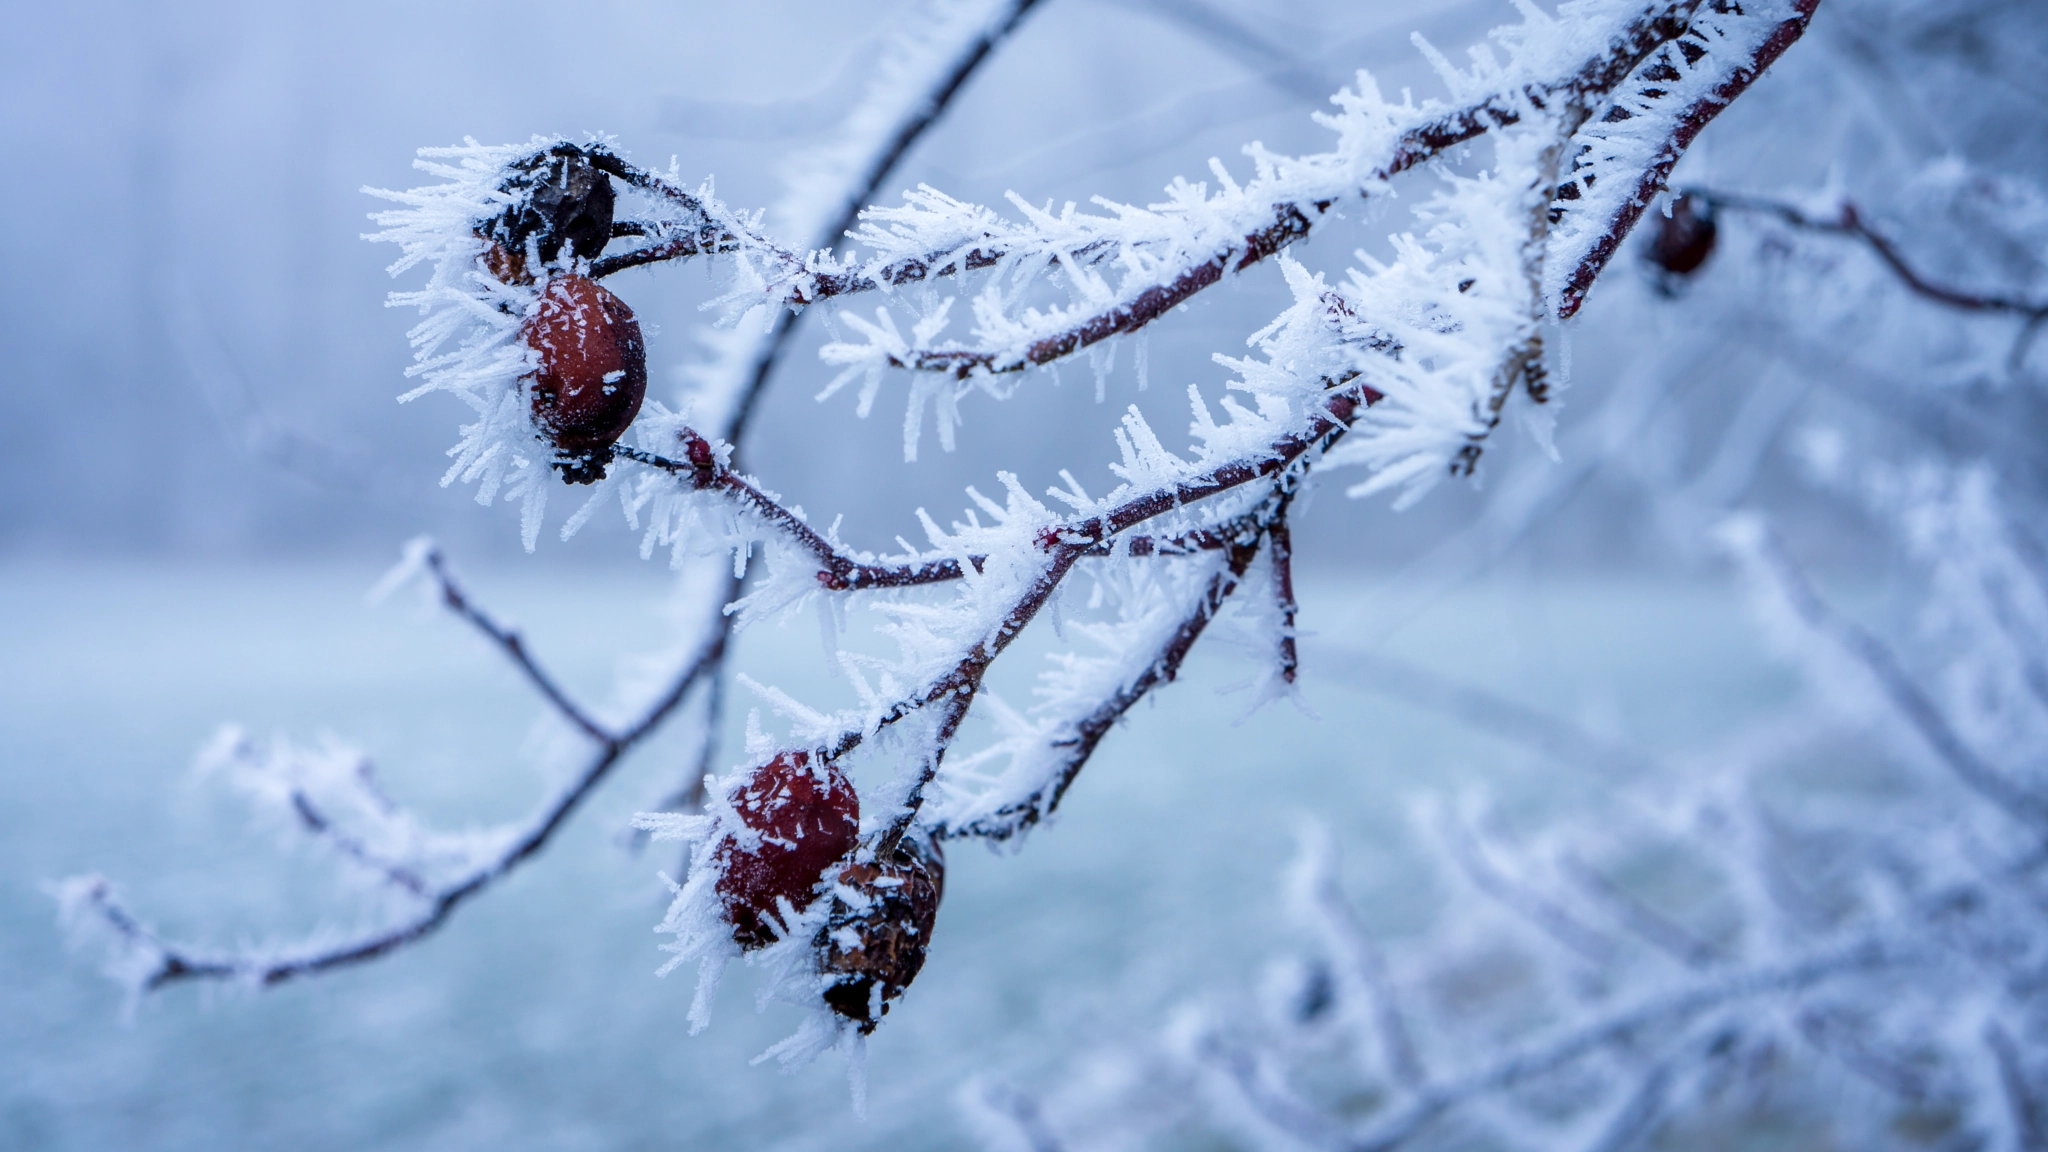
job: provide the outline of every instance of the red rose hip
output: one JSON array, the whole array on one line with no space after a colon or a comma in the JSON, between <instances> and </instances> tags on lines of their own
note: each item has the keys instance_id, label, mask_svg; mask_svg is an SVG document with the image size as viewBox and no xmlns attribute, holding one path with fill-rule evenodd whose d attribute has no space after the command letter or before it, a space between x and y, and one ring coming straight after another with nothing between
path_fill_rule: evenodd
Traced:
<instances>
[{"instance_id":1,"label":"red rose hip","mask_svg":"<svg viewBox=\"0 0 2048 1152\"><path fill-rule=\"evenodd\" d=\"M571 482L591 482L602 477L609 449L637 416L647 384L645 343L632 312L620 299L587 277L566 273L551 278L544 287L539 304L520 329L520 340L534 351L540 364L532 375L532 409L535 420L558 453L577 463L562 470Z\"/></svg>"},{"instance_id":2,"label":"red rose hip","mask_svg":"<svg viewBox=\"0 0 2048 1152\"><path fill-rule=\"evenodd\" d=\"M754 769L728 796L741 821L760 838L751 846L736 839L723 842L713 856L720 873L716 887L737 943L749 950L773 943L785 927L777 901L785 898L798 911L808 906L824 874L857 845L860 806L854 788L837 766L801 752L784 752Z\"/></svg>"},{"instance_id":3,"label":"red rose hip","mask_svg":"<svg viewBox=\"0 0 2048 1152\"><path fill-rule=\"evenodd\" d=\"M1657 218L1648 253L1651 262L1666 273L1680 277L1687 276L1699 269L1713 253L1717 237L1717 227L1711 203L1690 195L1679 195L1671 201L1669 215Z\"/></svg>"}]
</instances>

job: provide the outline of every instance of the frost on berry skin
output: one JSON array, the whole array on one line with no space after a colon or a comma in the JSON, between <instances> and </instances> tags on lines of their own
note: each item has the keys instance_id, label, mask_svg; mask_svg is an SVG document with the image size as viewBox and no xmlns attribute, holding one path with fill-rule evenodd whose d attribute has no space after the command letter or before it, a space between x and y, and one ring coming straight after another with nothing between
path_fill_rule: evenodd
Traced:
<instances>
[{"instance_id":1,"label":"frost on berry skin","mask_svg":"<svg viewBox=\"0 0 2048 1152\"><path fill-rule=\"evenodd\" d=\"M539 365L532 375L532 410L535 421L562 458L555 465L570 483L591 483L603 478L611 447L638 414L647 385L645 345L634 314L618 297L585 276L566 274L551 278L521 329L521 340L538 355Z\"/></svg>"},{"instance_id":2,"label":"frost on berry skin","mask_svg":"<svg viewBox=\"0 0 2048 1152\"><path fill-rule=\"evenodd\" d=\"M913 832L899 844L889 863L854 862L840 870L832 913L825 932L823 953L824 1001L838 1014L857 1024L862 1033L871 1033L891 1004L904 992L920 970L927 953L944 882L944 858L936 839Z\"/></svg>"},{"instance_id":3,"label":"frost on berry skin","mask_svg":"<svg viewBox=\"0 0 2048 1152\"><path fill-rule=\"evenodd\" d=\"M722 841L713 858L719 873L716 889L737 943L749 951L772 943L782 935L782 914L777 902L785 900L798 912L810 903L826 871L855 848L859 829L859 802L854 788L837 766L800 751L784 752L756 768L728 795L732 808L751 835Z\"/></svg>"}]
</instances>

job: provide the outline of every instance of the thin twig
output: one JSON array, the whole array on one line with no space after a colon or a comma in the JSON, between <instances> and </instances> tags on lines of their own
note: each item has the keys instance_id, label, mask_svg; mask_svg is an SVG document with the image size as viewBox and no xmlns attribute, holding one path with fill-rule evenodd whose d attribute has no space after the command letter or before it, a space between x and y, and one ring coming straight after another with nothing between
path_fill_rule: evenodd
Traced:
<instances>
[{"instance_id":1,"label":"thin twig","mask_svg":"<svg viewBox=\"0 0 2048 1152\"><path fill-rule=\"evenodd\" d=\"M274 956L210 955L162 939L119 904L103 883L88 896L110 926L131 943L152 950L158 958L155 970L140 982L145 991L185 979L233 979L268 985L373 959L420 940L444 924L456 909L540 850L630 748L660 724L701 677L724 657L725 637L719 632L680 673L669 689L625 734L604 745L569 786L546 804L522 834L490 860L422 897L430 900L426 908L414 916L356 938L298 953Z\"/></svg>"},{"instance_id":2,"label":"thin twig","mask_svg":"<svg viewBox=\"0 0 2048 1152\"><path fill-rule=\"evenodd\" d=\"M1266 1071L1255 1053L1242 1044L1231 1043L1213 1032L1206 1036L1197 1051L1209 1064L1221 1070L1249 1108L1263 1120L1285 1133L1288 1147L1345 1148L1346 1134L1342 1125L1262 1073Z\"/></svg>"},{"instance_id":3,"label":"thin twig","mask_svg":"<svg viewBox=\"0 0 2048 1152\"><path fill-rule=\"evenodd\" d=\"M1334 950L1347 953L1348 966L1364 984L1384 1061L1394 1081L1406 1090L1418 1090L1430 1080L1381 950L1342 891L1331 855L1325 855L1315 873L1310 896L1333 939Z\"/></svg>"},{"instance_id":4,"label":"thin twig","mask_svg":"<svg viewBox=\"0 0 2048 1152\"><path fill-rule=\"evenodd\" d=\"M439 548L435 546L426 553L425 564L437 582L444 604L496 643L554 707L575 726L600 744L609 746L618 743L618 738L593 720L566 694L529 654L519 633L499 624L473 602L455 580Z\"/></svg>"},{"instance_id":5,"label":"thin twig","mask_svg":"<svg viewBox=\"0 0 2048 1152\"><path fill-rule=\"evenodd\" d=\"M997 841L1010 839L1053 813L1097 746L1125 713L1154 688L1174 680L1183 661L1226 599L1233 593L1257 551L1265 528L1254 528L1248 539L1231 548L1225 566L1214 575L1192 613L1176 628L1144 671L1106 700L1055 744L1064 751L1065 762L1049 784L1031 795L961 826L939 828L938 834L947 838L982 837Z\"/></svg>"},{"instance_id":6,"label":"thin twig","mask_svg":"<svg viewBox=\"0 0 2048 1152\"><path fill-rule=\"evenodd\" d=\"M1842 201L1834 218L1816 216L1793 204L1764 197L1702 189L1687 189L1678 194L1693 197L1714 208L1768 215L1793 228L1854 239L1869 248L1908 290L1927 299L1961 310L2018 316L2023 321L2007 357L2007 373L2017 373L2039 332L2048 324L2048 301L2004 292L1963 289L1938 282L1915 267L1891 238L1871 226L1852 202Z\"/></svg>"},{"instance_id":7,"label":"thin twig","mask_svg":"<svg viewBox=\"0 0 2048 1152\"><path fill-rule=\"evenodd\" d=\"M1112 540L1141 522L1287 470L1312 449L1323 450L1347 429L1361 407L1380 399L1374 389L1352 384L1327 392L1323 412L1311 418L1304 430L1276 439L1264 452L1223 463L1192 479L1148 491L1094 515L1070 519L1045 530L1039 542L1048 555L1079 548L1075 556L1109 554ZM867 562L847 553L742 474L720 462L714 444L687 426L677 431L683 460L625 447L615 449L615 456L667 472L699 491L717 490L753 512L819 561L818 582L829 590L914 586L960 579L962 560L952 558L897 564ZM1136 555L1167 555L1223 545L1223 537L1197 533L1149 540L1131 550ZM986 557L968 557L966 562L979 571Z\"/></svg>"},{"instance_id":8,"label":"thin twig","mask_svg":"<svg viewBox=\"0 0 2048 1152\"><path fill-rule=\"evenodd\" d=\"M973 43L928 98L900 124L888 147L870 166L861 185L845 198L841 214L816 240L816 248L830 248L857 227L860 213L877 198L884 183L919 139L935 124L998 45L1008 38L1040 0L1014 0L1010 12ZM779 310L773 328L755 364L747 386L736 405L723 439L740 446L753 412L797 326L798 314L790 309Z\"/></svg>"},{"instance_id":9,"label":"thin twig","mask_svg":"<svg viewBox=\"0 0 2048 1152\"><path fill-rule=\"evenodd\" d=\"M400 863L387 860L372 851L361 839L342 830L316 806L302 789L294 787L289 796L294 813L308 833L327 839L341 853L365 868L377 872L390 882L424 899L428 894L426 883L417 872Z\"/></svg>"},{"instance_id":10,"label":"thin twig","mask_svg":"<svg viewBox=\"0 0 2048 1152\"><path fill-rule=\"evenodd\" d=\"M1895 241L1871 226L1853 202L1842 201L1834 218L1816 216L1791 203L1765 197L1699 188L1687 188L1677 194L1705 202L1713 208L1772 216L1794 228L1855 239L1870 249L1911 292L1958 309L2018 315L2033 323L2048 317L2048 302L2002 292L1967 290L1937 282L1908 261Z\"/></svg>"}]
</instances>

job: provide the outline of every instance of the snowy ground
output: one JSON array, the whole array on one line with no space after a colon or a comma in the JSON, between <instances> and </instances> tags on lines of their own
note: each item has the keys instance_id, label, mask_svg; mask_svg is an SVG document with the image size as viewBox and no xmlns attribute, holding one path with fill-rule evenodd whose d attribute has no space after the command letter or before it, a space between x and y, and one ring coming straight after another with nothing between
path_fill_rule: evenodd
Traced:
<instances>
[{"instance_id":1,"label":"snowy ground","mask_svg":"<svg viewBox=\"0 0 2048 1152\"><path fill-rule=\"evenodd\" d=\"M1108 742L1070 796L1062 819L1011 857L957 848L926 972L874 1040L869 1119L856 1123L836 1057L788 1077L746 1061L789 1029L782 1013L754 1014L745 971L728 981L713 1028L687 1037L688 974L655 980L662 855L628 853L618 832L676 773L661 747L646 749L544 855L420 948L357 970L259 993L181 988L148 1001L124 1024L120 992L96 974L94 955L67 950L41 883L80 871L103 871L169 932L226 943L351 921L367 908L325 882L327 863L250 821L242 804L191 777L190 755L222 719L310 738L328 729L371 751L399 795L445 823L509 819L539 797L547 782L521 753L532 732L533 702L502 664L450 621L361 602L375 571L335 566L200 570L12 565L0 571L0 1147L14 1149L959 1148L954 1095L976 1073L1028 1083L1076 1053L1160 1025L1172 1004L1208 984L1246 982L1284 932L1274 892L1298 823L1310 813L1334 828L1371 927L1396 937L1429 915L1431 886L1418 880L1401 822L1410 797L1483 785L1529 818L1597 801L1597 779L1366 690L1351 652L1375 645L1657 751L1690 746L1782 700L1791 679L1766 659L1732 594L1683 584L1506 581L1449 592L1391 634L1374 587L1309 583L1303 592L1308 711L1282 705L1232 725L1243 705L1216 688L1241 677L1244 652L1205 643L1183 677ZM514 620L570 682L599 695L617 651L634 647L663 584L655 567L630 565L619 575L529 566L474 574L474 591ZM815 628L750 634L741 667L793 666L818 648Z\"/></svg>"}]
</instances>

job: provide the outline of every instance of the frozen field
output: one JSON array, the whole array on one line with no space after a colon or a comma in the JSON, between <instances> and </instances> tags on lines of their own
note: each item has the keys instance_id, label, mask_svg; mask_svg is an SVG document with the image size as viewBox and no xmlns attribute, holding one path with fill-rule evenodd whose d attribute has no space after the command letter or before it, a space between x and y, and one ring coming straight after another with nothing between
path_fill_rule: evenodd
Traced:
<instances>
[{"instance_id":1,"label":"frozen field","mask_svg":"<svg viewBox=\"0 0 2048 1152\"><path fill-rule=\"evenodd\" d=\"M445 824L505 819L525 811L547 782L523 755L536 709L520 682L453 621L361 602L374 569L269 566L226 570L14 566L0 573L0 1146L10 1149L931 1148L962 1146L953 1098L977 1073L1030 1081L1075 1052L1158 1026L1173 1003L1208 984L1250 981L1283 928L1273 892L1304 814L1328 821L1344 848L1351 885L1375 930L1397 936L1429 912L1401 825L1411 797L1484 785L1529 817L1598 800L1597 779L1365 689L1354 652L1389 635L1372 587L1304 587L1306 713L1284 705L1231 724L1244 705L1216 688L1241 676L1245 652L1205 642L1183 678L1112 736L1069 798L1062 818L1011 857L957 847L930 963L871 1046L869 1119L856 1123L836 1057L788 1077L746 1061L789 1030L785 1012L754 1013L746 970L729 977L711 1030L686 1035L690 974L654 979L664 854L627 852L618 833L677 773L661 746L646 748L542 856L419 948L366 967L261 993L179 987L142 1004L130 1023L92 953L67 950L42 883L80 871L102 871L163 928L186 939L230 943L353 921L370 910L327 882L328 862L251 820L240 800L192 778L190 756L223 719L308 739L329 730L371 751L398 795ZM1676 584L1499 584L1450 592L1386 640L1384 649L1657 751L1692 745L1783 699L1791 677L1766 659L1733 594ZM661 572L631 565L614 576L533 566L474 572L470 584L574 685L601 696L616 652L642 644ZM814 627L749 634L739 668L793 668L819 648Z\"/></svg>"}]
</instances>

